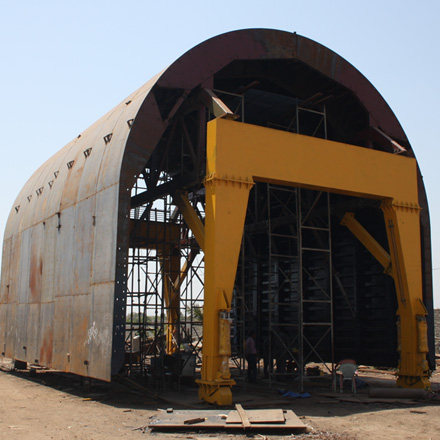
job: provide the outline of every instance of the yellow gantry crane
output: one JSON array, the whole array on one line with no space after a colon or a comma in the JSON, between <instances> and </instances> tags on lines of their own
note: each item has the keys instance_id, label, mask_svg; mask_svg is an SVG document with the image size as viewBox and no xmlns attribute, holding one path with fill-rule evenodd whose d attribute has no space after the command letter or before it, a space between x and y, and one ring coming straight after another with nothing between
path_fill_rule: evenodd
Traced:
<instances>
[{"instance_id":1,"label":"yellow gantry crane","mask_svg":"<svg viewBox=\"0 0 440 440\"><path fill-rule=\"evenodd\" d=\"M351 145L265 128L224 119L216 119L208 123L205 225L203 225L182 192L177 197L179 207L205 254L205 287L202 377L199 382L199 398L220 405L232 404L231 386L235 385L229 370L230 338L229 315L249 195L254 182L259 181L305 188L380 200L386 226L390 253L383 249L357 221L352 213L346 213L342 222L368 249L394 279L398 303L398 335L400 359L397 384L404 387L429 388L429 378L426 312L422 299L421 245L417 183L417 165L415 159Z\"/></svg>"}]
</instances>

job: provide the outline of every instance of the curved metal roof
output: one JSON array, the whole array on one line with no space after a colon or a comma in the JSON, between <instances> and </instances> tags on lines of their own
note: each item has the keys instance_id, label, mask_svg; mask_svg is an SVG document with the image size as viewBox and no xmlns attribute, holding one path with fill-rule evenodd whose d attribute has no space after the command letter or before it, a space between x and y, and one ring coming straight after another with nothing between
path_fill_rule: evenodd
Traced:
<instances>
[{"instance_id":1,"label":"curved metal roof","mask_svg":"<svg viewBox=\"0 0 440 440\"><path fill-rule=\"evenodd\" d=\"M10 213L4 236L0 307L0 342L9 356L101 379L109 379L111 374L117 372L122 362L124 331L126 276L131 188L178 111L198 88L214 89L216 83L233 82L237 77L251 78L254 72L269 81L274 77L273 86L294 90L296 94L312 92L314 81L324 82L329 93L334 89L344 100L344 93L363 110L367 119L364 126L375 128L407 149L407 154L414 155L403 130L387 103L365 77L349 63L330 49L299 35L281 31L264 29L249 29L226 33L205 41L187 52L64 147L37 170L22 189ZM425 192L420 178L420 204L423 209L422 225L425 229L425 256L430 263L429 220ZM288 72L281 71L281 61L305 68L289 84ZM427 275L425 283L430 293L430 279Z\"/></svg>"}]
</instances>

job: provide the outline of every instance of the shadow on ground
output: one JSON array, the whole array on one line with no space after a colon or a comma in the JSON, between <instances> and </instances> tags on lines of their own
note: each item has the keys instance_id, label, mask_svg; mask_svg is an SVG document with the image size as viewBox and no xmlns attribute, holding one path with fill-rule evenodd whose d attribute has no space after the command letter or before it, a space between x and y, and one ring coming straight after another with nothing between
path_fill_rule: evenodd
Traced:
<instances>
[{"instance_id":1,"label":"shadow on ground","mask_svg":"<svg viewBox=\"0 0 440 440\"><path fill-rule=\"evenodd\" d=\"M297 384L276 383L262 380L256 384L248 384L240 377L236 378L237 385L233 389L233 403L240 403L247 409L279 408L292 410L300 417L334 417L401 408L417 410L418 407L440 404L439 383L439 375L434 375L432 382L432 391L423 399L417 401L408 399L389 399L389 402L367 397L369 388L395 388L395 381L392 375L388 374L381 375L361 374L360 377L367 387L359 389L355 396L348 389L341 393L332 391L331 375L309 378L305 381L303 391L311 395L306 398L287 398L282 395L287 391L300 392ZM216 409L216 407L197 400L197 386L191 381L180 384L180 389L174 384L169 383L152 390L147 383L131 378L120 378L110 383L82 378L76 375L45 370L13 370L8 373L26 380L41 384L82 399L99 401L101 403L130 411L139 409L154 410L169 408L180 409Z\"/></svg>"}]
</instances>

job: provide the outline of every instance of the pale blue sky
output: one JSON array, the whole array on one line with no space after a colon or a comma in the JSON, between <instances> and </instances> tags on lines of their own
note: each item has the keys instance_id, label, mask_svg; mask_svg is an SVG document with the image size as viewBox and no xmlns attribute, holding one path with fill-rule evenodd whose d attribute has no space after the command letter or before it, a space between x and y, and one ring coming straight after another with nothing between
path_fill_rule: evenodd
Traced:
<instances>
[{"instance_id":1,"label":"pale blue sky","mask_svg":"<svg viewBox=\"0 0 440 440\"><path fill-rule=\"evenodd\" d=\"M376 0L366 2L309 0L272 1L224 0L220 2L196 1L150 1L78 0L74 2L28 0L17 2L2 0L0 4L0 97L0 145L2 156L0 163L0 232L2 236L9 212L20 189L38 166L154 75L195 45L211 37L231 30L258 27L295 31L328 47L344 57L364 74L380 92L398 117L416 153L427 189L431 218L434 268L435 304L440 308L440 209L439 176L440 153L438 143L440 89L438 81L440 66L439 46L440 40L440 2L433 0L406 1Z\"/></svg>"}]
</instances>

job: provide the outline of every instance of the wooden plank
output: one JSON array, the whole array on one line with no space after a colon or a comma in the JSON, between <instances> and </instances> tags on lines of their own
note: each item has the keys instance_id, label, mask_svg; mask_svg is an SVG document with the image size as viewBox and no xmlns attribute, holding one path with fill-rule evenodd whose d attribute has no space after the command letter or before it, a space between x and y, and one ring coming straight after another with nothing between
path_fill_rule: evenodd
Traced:
<instances>
[{"instance_id":1,"label":"wooden plank","mask_svg":"<svg viewBox=\"0 0 440 440\"><path fill-rule=\"evenodd\" d=\"M184 420L184 424L189 425L190 425L203 422L207 419L203 417L198 417L196 418L195 418Z\"/></svg>"},{"instance_id":2,"label":"wooden plank","mask_svg":"<svg viewBox=\"0 0 440 440\"><path fill-rule=\"evenodd\" d=\"M413 405L417 404L417 401L409 399L403 399L381 398L372 398L365 396L357 395L356 397L352 397L348 395L339 394L331 393L318 393L319 396L331 398L336 400L345 402L365 404L384 403L391 403L389 404L398 403L408 405Z\"/></svg>"},{"instance_id":3,"label":"wooden plank","mask_svg":"<svg viewBox=\"0 0 440 440\"><path fill-rule=\"evenodd\" d=\"M241 405L242 404L236 404L235 407L240 417L243 428L249 428L251 425L245 411Z\"/></svg>"},{"instance_id":4,"label":"wooden plank","mask_svg":"<svg viewBox=\"0 0 440 440\"><path fill-rule=\"evenodd\" d=\"M246 413L250 423L252 424L265 423L285 423L285 417L282 409L274 409L272 410L247 410ZM226 420L226 424L233 423L241 423L241 420L237 411L230 411L230 412Z\"/></svg>"}]
</instances>

